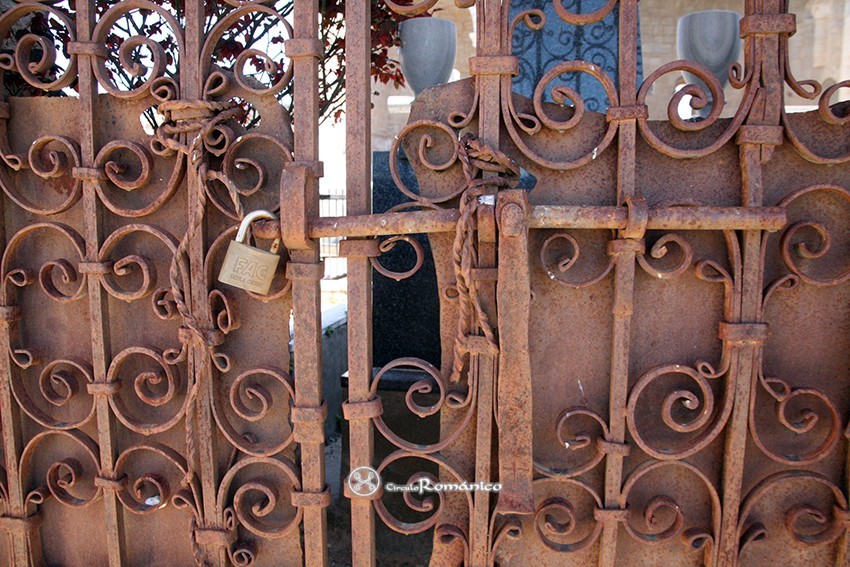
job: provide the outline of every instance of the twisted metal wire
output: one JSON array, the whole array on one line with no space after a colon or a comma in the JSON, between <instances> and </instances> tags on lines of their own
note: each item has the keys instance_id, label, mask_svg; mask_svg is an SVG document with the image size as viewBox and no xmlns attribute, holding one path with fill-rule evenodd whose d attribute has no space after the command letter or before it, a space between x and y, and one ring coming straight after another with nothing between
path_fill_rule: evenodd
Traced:
<instances>
[{"instance_id":1,"label":"twisted metal wire","mask_svg":"<svg viewBox=\"0 0 850 567\"><path fill-rule=\"evenodd\" d=\"M198 202L185 233L172 257L169 273L169 281L173 298L184 325L191 333L193 339L200 342L209 354L218 343L215 331L207 327L195 316L186 301L182 283L189 260L188 249L192 237L202 225L207 205L207 182L214 179L222 183L226 188L239 220L244 217L244 211L235 184L222 172L209 171L206 159L205 139L216 129L232 119L241 119L244 111L232 102L225 103L200 100L178 100L163 102L158 108L167 121L155 131L154 140L164 147L186 156L201 185L198 194ZM186 421L187 473L183 481L187 486L195 475L198 450L194 432L195 406L198 394L199 382L196 378L187 392ZM199 117L173 120L173 112L181 110L198 111ZM197 562L199 555L193 538L193 552ZM186 356L185 348L178 361Z\"/></svg>"},{"instance_id":2,"label":"twisted metal wire","mask_svg":"<svg viewBox=\"0 0 850 567\"><path fill-rule=\"evenodd\" d=\"M512 158L480 141L475 135L468 133L459 140L458 155L466 181L466 188L460 198L460 218L457 224L452 257L459 302L458 320L453 351L453 362L450 382L457 383L466 365L469 352L466 345L467 337L474 331L473 316L477 327L481 329L488 344L495 352L499 349L488 317L482 306L473 277L473 272L478 262L478 255L475 243L475 217L482 197L489 193L488 188L513 187L519 180L520 168ZM489 177L478 177L485 171L497 174Z\"/></svg>"}]
</instances>

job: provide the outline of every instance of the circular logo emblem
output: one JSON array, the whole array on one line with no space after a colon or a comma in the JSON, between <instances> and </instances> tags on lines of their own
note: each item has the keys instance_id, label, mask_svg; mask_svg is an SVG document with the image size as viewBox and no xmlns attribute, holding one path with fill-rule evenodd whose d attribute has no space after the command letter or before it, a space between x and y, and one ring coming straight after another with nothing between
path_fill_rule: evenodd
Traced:
<instances>
[{"instance_id":1,"label":"circular logo emblem","mask_svg":"<svg viewBox=\"0 0 850 567\"><path fill-rule=\"evenodd\" d=\"M354 469L347 478L347 483L352 494L363 497L367 497L376 493L379 489L381 485L381 479L379 474L374 468L366 466L362 466Z\"/></svg>"}]
</instances>

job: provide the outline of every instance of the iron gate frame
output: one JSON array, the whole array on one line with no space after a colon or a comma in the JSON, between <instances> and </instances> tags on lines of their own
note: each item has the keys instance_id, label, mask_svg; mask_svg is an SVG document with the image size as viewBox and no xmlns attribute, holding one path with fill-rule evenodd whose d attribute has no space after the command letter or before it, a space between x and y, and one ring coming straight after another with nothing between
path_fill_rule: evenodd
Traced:
<instances>
[{"instance_id":1,"label":"iron gate frame","mask_svg":"<svg viewBox=\"0 0 850 567\"><path fill-rule=\"evenodd\" d=\"M760 480L747 496L743 493L747 441L758 436L749 424L757 385L778 387L777 404L811 390L767 381L760 368L767 329L763 311L765 296L792 280L786 279L765 291L763 256L768 233L787 227L787 206L805 192L822 189L850 199L844 187L821 185L788 196L775 206L766 206L764 172L779 145L787 142L814 166L846 163L849 156L823 156L808 147L784 114L782 84L820 103L818 119L840 128L847 121L828 106L835 91L795 80L789 69L788 38L797 28L783 0L746 0L741 32L745 42L745 66L733 68L733 86L745 91L745 101L716 140L698 149L677 147L660 137L648 121L646 91L660 75L687 69L701 77L721 102L723 90L713 77L691 62L670 62L637 85L637 0L610 0L593 14L574 14L556 2L561 19L582 26L620 9L618 86L593 64L567 62L556 70L588 72L610 89L603 141L585 155L559 164L519 145L511 81L518 67L509 42L515 24L536 25L532 11L511 20L509 1L456 1L460 7L476 7L478 47L471 64L475 96L472 108L458 108L449 124L414 120L402 132L392 154L417 129L447 132L452 163L431 167L420 144L419 161L430 169L460 168L457 155L468 149L459 134L477 119L478 164L467 178L475 211L465 218L461 207L440 208L420 195L409 195L421 210L371 215L370 103L370 1L347 1L347 217L319 218L318 90L318 0L295 2L292 37L284 43L294 82L295 111L291 155L283 159L279 201L281 223L256 223L257 238L281 237L288 252L285 275L291 284L295 347L291 444L299 460L246 453L223 470L216 449L224 440L214 411L220 347L235 328L228 296L215 289L207 265L211 236L206 228L207 180L227 181L227 172L207 169L211 152L200 135L222 125L209 87L209 38L204 37L204 3L186 2L180 77L171 107L173 123L194 127L156 138L170 141L186 165L186 266L175 238L170 305L181 314L179 337L188 364L183 409L186 461L172 455L183 448L141 444L173 462L183 475L182 489L194 491L190 538L197 563L221 564L256 559L254 549L241 543L240 525L263 540L264 532L247 522L234 494L220 495L223 480L256 463L273 461L291 476L289 529L300 528L306 565L328 564L326 507L331 503L325 477L323 428L327 412L322 396L319 237L341 237L340 254L348 258L349 398L342 409L350 425L350 467L388 465L375 462L374 434L383 434L404 453L445 464L435 446L415 449L386 433L371 360L371 280L385 249L376 238L452 234L475 243L475 261L464 276L481 307L470 307L481 321L493 320L499 346L475 322L459 336L455 357L471 355L459 369L476 391L474 481L490 481L497 472L506 489L496 502L486 493L475 494L464 527L429 519L444 544L461 548L434 560L492 565L504 541L523 537L523 525L552 503L535 504L528 304L531 292L529 233L538 230L612 230L618 235L607 244L614 284L613 333L608 420L601 420L605 435L596 440L605 476L603 493L592 517L601 566L616 565L619 535L635 535L629 526L628 487L633 475L673 461L698 471L681 456L650 459L628 472L624 463L635 442L628 425L633 413L629 363L636 269L646 254L646 231L721 231L740 239L740 278L719 331L729 375L738 376L729 413L709 441L726 436L717 532L687 536L680 528L669 533L705 550L707 564L736 565L742 547L765 534L748 518L754 502L770 483L803 478L834 491L835 509L797 508L787 532L802 546L839 540L836 564L848 562L846 489L805 466L818 463L837 446L844 419L826 395L814 392L833 412L825 444L796 460L762 451L785 469ZM78 78L80 116L79 139L37 139L26 158L2 147L6 168L31 172L43 179L70 177L82 209L83 236L70 237L81 257L76 267L55 262L38 278L44 292L61 302L67 299L55 286L53 269L64 271L67 283L83 275L92 337L91 371L79 367L92 400L97 439L60 423L34 435L12 383L35 361L17 342L22 310L7 286L30 286L35 277L9 267L19 243L15 235L5 243L1 341L11 353L0 362L0 407L5 465L2 526L10 536L11 564L28 565L42 562L39 506L50 497L74 507L74 483L82 483L82 470L64 460L49 468L44 485L29 492L27 470L36 446L52 434L84 447L96 466L89 503L102 500L109 565L128 564L124 516L134 505L122 463L134 447L119 448L121 416L114 399L120 389L109 339L109 275L121 275L107 245L115 235L106 233L103 222L116 207L102 195L102 183L120 181L120 172L107 166L96 136L99 86L117 98L142 99L164 84L147 81L142 92L125 95L109 89L97 70L104 51L92 1L77 0L67 76ZM648 206L637 184L637 145L644 142L660 153L676 159L700 159L731 143L740 150L742 193L738 206ZM578 171L611 146L616 153L616 206L529 204L527 193L509 187L506 169L488 168L510 146L549 171ZM377 499L350 498L353 564L376 565L375 514L401 532L408 528L387 518ZM48 4L22 1L0 19L1 32L31 10L60 14ZM824 282L809 276L788 256L784 260L798 282L832 286L848 278L843 274ZM386 0L399 14L418 15L434 7L436 0L403 5ZM269 11L260 3L242 3L226 18L223 28L247 13ZM827 230L810 223L821 237L821 248L797 248L805 259L826 252ZM547 116L535 100L536 119L554 131L571 127ZM827 527L814 534L794 531L804 515ZM122 0L115 14L153 7L142 0ZM49 226L69 235L64 225L45 221L24 226L20 235ZM76 205L70 198L60 211L29 210L37 216L61 215ZM681 512L669 499L656 502L646 521L661 508ZM7 126L16 105L2 102L0 117ZM718 124L721 103L698 129ZM493 406L511 408L498 429ZM671 126L686 132L695 128L671 115ZM277 505L267 485L249 485ZM794 224L783 237L787 242L802 228ZM181 311L177 295L187 291L189 300ZM54 168L43 166L48 145ZM28 38L16 47L29 54ZM135 153L142 163L147 149ZM441 386L445 377L431 376Z\"/></svg>"}]
</instances>

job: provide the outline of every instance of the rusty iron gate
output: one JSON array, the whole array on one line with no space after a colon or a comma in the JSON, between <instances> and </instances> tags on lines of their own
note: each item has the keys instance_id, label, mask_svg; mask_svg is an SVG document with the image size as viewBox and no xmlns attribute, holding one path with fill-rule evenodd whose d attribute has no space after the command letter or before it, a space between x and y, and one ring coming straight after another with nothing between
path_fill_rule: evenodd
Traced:
<instances>
[{"instance_id":1,"label":"rusty iron gate","mask_svg":"<svg viewBox=\"0 0 850 567\"><path fill-rule=\"evenodd\" d=\"M784 0L747 0L741 3L744 62L729 71L742 103L722 119L723 87L707 70L692 62L672 61L637 83L638 0L609 0L594 13L574 13L556 0L557 17L581 27L619 9L619 76L616 83L592 61L562 61L546 74L530 100L511 93L512 77L520 71L510 41L516 26L546 28L542 12L531 10L511 19L509 0L455 0L476 13L478 38L471 79L429 90L419 98L392 154L405 150L418 177L417 189L396 181L411 203L385 214L371 214L369 25L372 1L346 1L348 217L318 218L318 57L317 0L296 0L291 19L262 2L239 2L211 25L202 0L188 0L178 13L143 0L120 0L98 15L94 1L16 3L0 17L0 34L15 43L0 68L39 89L56 92L75 83L78 97L5 99L0 106L0 146L4 245L0 294L0 419L4 468L0 483L0 565L328 565L330 492L326 486L320 316L320 237L345 237L339 249L348 259L349 390L342 411L350 432L348 469L367 465L387 474L398 463L449 482L499 482L502 491L366 497L349 494L351 564L378 565L377 525L403 533L432 531L434 565L849 565L847 448L850 201L848 106L830 101L846 81L826 89L791 75L788 42L797 25ZM372 372L371 278L408 276L386 270L380 259L396 245L418 247L413 234L428 235L439 285L442 369L411 357ZM259 207L279 211L280 221L254 224L259 242L282 238L285 259L268 297L217 284L215 276L242 215ZM243 73L250 53L229 70L213 63L211 53L226 31L250 13L277 19L288 30L283 67L266 58L275 83L262 86ZM676 109L684 93L707 98L695 85L672 97L668 121L649 121L646 98L659 76L686 70L702 78L716 102L705 120L681 120ZM386 370L416 367L426 376L403 399L412 420L440 420L440 439L425 439L384 419L388 403L379 386ZM132 36L118 49L106 39L115 23L145 9L158 13L175 37L180 75L149 37ZM598 79L611 102L604 114L588 111L575 91L557 88L554 105L543 101L553 80L568 72ZM48 72L60 58L51 41L13 30L35 12L69 29L63 72ZM784 109L785 86L819 106L815 112L789 116ZM432 8L436 1L386 2L408 16ZM263 120L246 132L236 101L247 101ZM132 89L117 87L110 69L116 62L138 79ZM292 120L274 96L291 81L294 86ZM138 116L154 106L162 117L155 131L145 131ZM516 186L521 168L538 179L531 193ZM147 70L131 56L141 46L153 54ZM294 313L294 361L289 363L289 313ZM376 437L395 449L379 455Z\"/></svg>"}]
</instances>

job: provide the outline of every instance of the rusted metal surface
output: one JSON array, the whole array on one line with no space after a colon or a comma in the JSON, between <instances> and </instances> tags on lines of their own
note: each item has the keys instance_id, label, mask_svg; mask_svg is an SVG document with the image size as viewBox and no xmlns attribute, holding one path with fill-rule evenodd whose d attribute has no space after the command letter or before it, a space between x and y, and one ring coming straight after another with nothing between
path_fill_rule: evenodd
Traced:
<instances>
[{"instance_id":1,"label":"rusted metal surface","mask_svg":"<svg viewBox=\"0 0 850 567\"><path fill-rule=\"evenodd\" d=\"M288 278L280 268L268 296L245 293L215 282L227 247L243 214L254 209L279 209L282 171L292 161L305 166L317 159L316 60L307 48L316 34L317 3L298 1L293 26L282 22L293 43L285 63L290 70L276 85L261 85L242 68L220 69L212 59L213 48L242 18L255 13L278 19L275 11L260 4L239 5L210 25L203 1L184 3L180 15L141 0L116 2L96 20L94 1L75 2L72 13L46 3L22 3L1 15L0 29L4 34L27 13L52 14L70 30L69 61L58 80L44 80L45 67L29 62L34 35L18 40L14 54L24 66L3 64L4 73L21 73L28 82L54 91L75 82L79 98L6 99L2 130L4 238L2 299L4 355L0 398L4 457L1 563L12 565L243 565L322 564L327 556L324 511L329 502L324 480L321 379L315 248L289 242ZM119 56L108 52L107 37L117 22L142 10L158 11L178 46L179 75L169 74L159 44L140 37L128 38ZM291 79L301 108L298 140L294 140L289 118L273 94ZM262 117L262 124L246 132L235 99L247 101ZM107 65L122 65L140 79L132 90L120 89ZM296 310L295 340L299 350L294 381L289 364L289 314ZM153 106L166 120L154 133L144 131L139 116ZM133 44L149 47L155 59L150 69L128 56ZM314 178L300 185L307 205L317 192Z\"/></svg>"},{"instance_id":2,"label":"rusted metal surface","mask_svg":"<svg viewBox=\"0 0 850 567\"><path fill-rule=\"evenodd\" d=\"M846 411L848 348L836 331L847 326L848 139L844 106L829 106L835 91L795 80L788 66L788 38L795 24L782 2L746 2L741 32L745 40L745 63L731 69L732 86L745 94L733 119L719 119L722 102L700 123L678 118L679 97L672 97L669 123L649 122L645 104L652 84L662 75L686 70L704 79L715 100L722 101L722 89L709 73L692 62L674 61L636 83L637 1L611 1L592 14L574 14L556 2L559 17L578 26L598 20L615 8L620 10L620 84L589 62L563 62L544 77L532 101L511 94L511 77L518 67L510 52L512 27L525 24L545 30L546 22L533 10L507 22L505 2L475 1L479 45L472 79L423 93L398 141L417 172L417 190L395 181L412 202L405 210L381 215L319 220L308 229L318 237L342 228L359 237L428 232L437 268L444 358L431 387L439 391L440 441L423 447L405 440L413 431L389 431L377 415L371 421L398 452L365 460L382 470L403 459L437 465L444 480L503 480L506 488L496 497L447 495L431 501L406 501L421 523L388 517L378 500L374 505L389 527L407 534L434 527L433 564L692 565L847 564ZM484 168L471 184L463 158L466 131L477 134L480 152L507 155L537 179L525 213L491 225L501 215L489 207L508 199L510 174L504 167ZM591 74L606 88L612 106L602 115L584 111L577 94L570 91L572 109L541 101L554 78L568 72ZM818 113L786 117L783 110L783 84L820 102ZM368 327L350 329L351 352L368 349ZM349 280L351 291L369 286L365 274ZM523 473L533 469L530 508ZM405 12L428 9L434 2L417 2ZM413 398L407 405L413 416L424 417ZM476 199L475 223L466 215L471 199ZM528 230L526 249L514 239ZM363 556L355 564L368 566L374 558ZM422 364L404 359L391 366Z\"/></svg>"},{"instance_id":3,"label":"rusted metal surface","mask_svg":"<svg viewBox=\"0 0 850 567\"><path fill-rule=\"evenodd\" d=\"M0 17L2 35L31 12L49 13L72 31L65 71L53 77L30 59L38 39L25 35L0 67L50 91L76 84L79 98L0 100L0 168L4 229L0 298L0 423L4 474L0 475L0 565L321 565L329 563L322 379L319 237L338 236L349 263L349 397L341 409L350 426L350 469L369 465L386 475L405 460L414 477L503 484L503 492L359 497L349 492L353 565L381 564L375 533L379 522L400 533L433 532L434 565L698 565L849 564L847 443L850 214L848 106L830 104L837 90L794 79L788 64L788 38L796 27L782 0L744 2L745 63L730 70L732 87L745 93L732 119L719 119L724 94L713 74L689 61L672 61L637 84L637 0L610 0L593 13L574 14L557 1L558 18L582 26L619 9L619 83L589 61L564 61L546 74L531 101L512 94L512 32L518 24L546 30L541 13L531 10L509 22L510 3L491 0L456 2L476 9L478 41L471 79L423 92L391 156L396 182L411 203L386 214L371 215L369 1L347 1L347 217L318 218L318 1L296 1L279 82L261 86L241 68L221 69L212 60L213 46L247 14L278 15L264 3L239 3L208 30L203 2L191 0L180 15L140 0L120 0L96 19L92 0L77 0L71 13L49 3L21 2ZM442 365L404 357L372 375L371 278L406 279L421 267L423 250L409 234L429 234L440 293ZM106 35L120 18L148 8L160 13L178 41L180 76L155 63L130 91L115 86L107 67ZM224 254L246 212L273 209L281 223L255 223L256 239L283 239L282 264L266 297L216 283ZM679 119L675 94L668 122L649 122L645 99L659 76L684 70L704 80L717 104L700 123ZM380 379L390 370L408 366L426 374L403 398L413 420L439 420L440 438L427 442L385 417ZM604 114L586 111L574 92L571 107L542 102L554 79L569 71L591 75L606 89L611 105ZM380 257L403 244L413 246L418 262L404 273L388 270ZM785 115L783 86L819 103L816 113ZM404 186L395 161L402 147L418 175L418 189ZM246 100L263 117L259 127L245 132L235 100ZM166 120L153 134L142 129L138 115L154 105ZM288 117L273 95L294 80L295 117ZM386 4L405 15L428 11L435 0ZM520 168L538 179L532 191L517 189ZM376 454L376 435L395 448L389 455ZM291 371L288 346L292 313L295 353Z\"/></svg>"}]
</instances>

